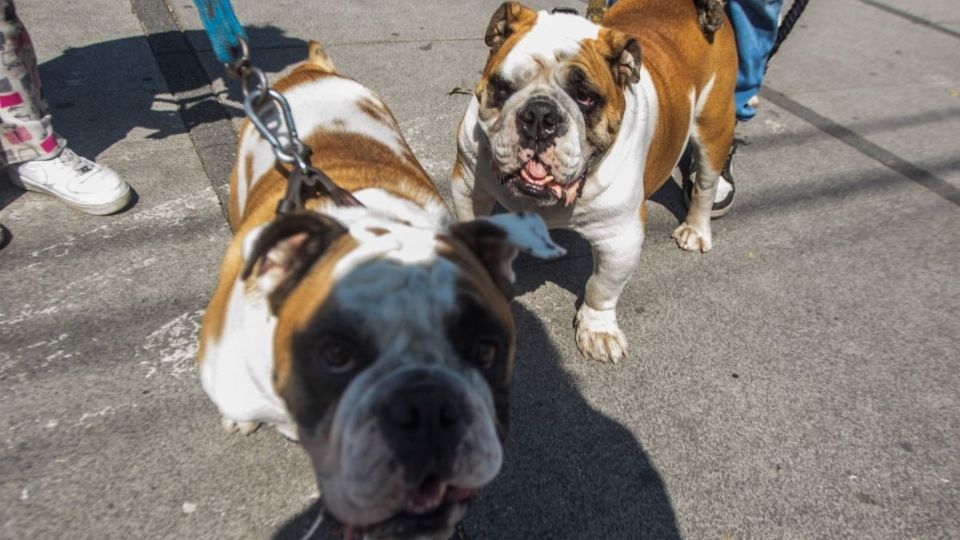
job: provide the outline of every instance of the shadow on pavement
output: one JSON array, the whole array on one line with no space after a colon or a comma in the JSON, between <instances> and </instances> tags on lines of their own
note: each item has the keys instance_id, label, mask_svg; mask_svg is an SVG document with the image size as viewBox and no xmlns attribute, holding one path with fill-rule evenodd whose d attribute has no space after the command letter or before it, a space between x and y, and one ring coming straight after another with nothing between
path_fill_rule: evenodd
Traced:
<instances>
[{"instance_id":1,"label":"shadow on pavement","mask_svg":"<svg viewBox=\"0 0 960 540\"><path fill-rule=\"evenodd\" d=\"M225 103L209 91L210 78L195 67L199 64L180 60L193 56L195 52L183 48L160 54L157 60L182 69L163 76L157 68L150 43L182 43L184 39L206 39L199 30L184 32L168 32L146 36L123 38L65 50L62 54L41 64L39 68L45 94L53 116L54 128L78 154L94 160L115 144L128 138L133 131L146 129L147 133L134 138L157 140L184 133L184 125L191 129L200 124L213 122L241 115L242 111ZM253 43L276 43L276 50L270 54L253 54L259 66L267 72L277 72L303 59L306 54L307 43L301 39L285 37L284 30L271 26L247 28L250 38ZM0 210L22 195L23 191L4 180L0 182ZM171 99L170 94L188 94L178 104ZM240 93L235 83L231 83L231 92ZM128 179L135 186L137 179Z\"/></svg>"},{"instance_id":2,"label":"shadow on pavement","mask_svg":"<svg viewBox=\"0 0 960 540\"><path fill-rule=\"evenodd\" d=\"M583 397L571 377L562 367L559 354L538 318L521 305L515 304L513 309L518 331L518 352L512 397L510 434L507 442L504 466L498 478L477 497L464 523L464 529L471 540L496 539L547 539L630 538L672 539L680 537L671 503L660 476L641 445L624 426L594 409ZM313 522L320 507L316 502L283 525L274 535L275 540L300 539ZM315 540L331 537L317 534Z\"/></svg>"},{"instance_id":3,"label":"shadow on pavement","mask_svg":"<svg viewBox=\"0 0 960 540\"><path fill-rule=\"evenodd\" d=\"M672 176L647 200L665 207L674 217L678 224L683 222L686 218L687 210L683 200L683 192L680 184L680 180Z\"/></svg>"},{"instance_id":4,"label":"shadow on pavement","mask_svg":"<svg viewBox=\"0 0 960 540\"><path fill-rule=\"evenodd\" d=\"M0 171L0 211L16 200L25 193L25 191L13 185L8 179L9 172L6 168Z\"/></svg>"},{"instance_id":5,"label":"shadow on pavement","mask_svg":"<svg viewBox=\"0 0 960 540\"><path fill-rule=\"evenodd\" d=\"M172 80L160 80L147 37L139 36L98 43L84 47L68 49L58 56L41 64L40 72L57 131L69 141L70 146L80 154L93 158L124 138L135 128L152 130L147 139L162 139L183 133L182 112L171 107L155 110L158 103L171 103L168 91L177 94L206 89L209 84L208 78L185 72ZM306 53L306 42L300 39L286 37L283 30L271 26L247 28L252 42L277 43L279 54L256 54L257 65L268 72L276 72L304 58ZM200 107L217 107L219 100L203 99L214 95L208 93L192 96L179 106L185 109ZM149 39L156 42L176 42L182 40L180 31L151 35ZM191 41L201 35L200 31L183 32ZM193 50L164 53L175 56L183 54L193 55ZM203 114L190 116L217 119L217 115ZM148 65L143 65L146 57L152 58ZM225 110L235 115L242 112Z\"/></svg>"}]
</instances>

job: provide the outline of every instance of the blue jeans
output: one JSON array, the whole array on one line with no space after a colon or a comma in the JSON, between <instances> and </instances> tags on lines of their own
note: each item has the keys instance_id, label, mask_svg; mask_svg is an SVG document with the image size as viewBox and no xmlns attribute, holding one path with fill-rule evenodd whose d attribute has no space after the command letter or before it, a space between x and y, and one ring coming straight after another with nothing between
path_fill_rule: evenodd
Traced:
<instances>
[{"instance_id":1,"label":"blue jeans","mask_svg":"<svg viewBox=\"0 0 960 540\"><path fill-rule=\"evenodd\" d=\"M737 120L750 120L756 113L756 109L747 105L748 101L757 94L762 84L768 57L775 43L778 30L780 11L784 0L730 0L727 6L727 12L732 23L736 38L739 60L739 69L735 96Z\"/></svg>"},{"instance_id":2,"label":"blue jeans","mask_svg":"<svg viewBox=\"0 0 960 540\"><path fill-rule=\"evenodd\" d=\"M737 44L739 60L739 68L735 99L736 103L736 115L738 120L750 120L757 111L746 103L759 92L765 72L767 59L775 43L778 31L779 17L783 0L730 0L727 4L727 13L733 26ZM612 6L618 0L608 0L607 7Z\"/></svg>"}]
</instances>

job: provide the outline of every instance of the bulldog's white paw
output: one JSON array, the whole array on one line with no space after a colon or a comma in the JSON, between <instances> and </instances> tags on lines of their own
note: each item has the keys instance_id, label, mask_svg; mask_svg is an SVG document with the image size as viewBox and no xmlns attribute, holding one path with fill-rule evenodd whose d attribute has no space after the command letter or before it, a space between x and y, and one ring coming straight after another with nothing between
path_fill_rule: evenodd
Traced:
<instances>
[{"instance_id":1,"label":"bulldog's white paw","mask_svg":"<svg viewBox=\"0 0 960 540\"><path fill-rule=\"evenodd\" d=\"M249 435L256 431L260 426L260 422L236 422L226 417L222 417L221 424L224 430L228 433L232 434L238 432L243 435Z\"/></svg>"},{"instance_id":2,"label":"bulldog's white paw","mask_svg":"<svg viewBox=\"0 0 960 540\"><path fill-rule=\"evenodd\" d=\"M699 229L686 223L682 223L672 234L672 238L676 240L678 246L682 249L689 251L693 251L706 252L712 249L712 239L709 227Z\"/></svg>"},{"instance_id":3,"label":"bulldog's white paw","mask_svg":"<svg viewBox=\"0 0 960 540\"><path fill-rule=\"evenodd\" d=\"M588 359L603 363L617 363L627 355L628 346L626 337L617 325L615 309L601 311L595 310L584 304L578 312L575 321L577 346L581 353Z\"/></svg>"}]
</instances>

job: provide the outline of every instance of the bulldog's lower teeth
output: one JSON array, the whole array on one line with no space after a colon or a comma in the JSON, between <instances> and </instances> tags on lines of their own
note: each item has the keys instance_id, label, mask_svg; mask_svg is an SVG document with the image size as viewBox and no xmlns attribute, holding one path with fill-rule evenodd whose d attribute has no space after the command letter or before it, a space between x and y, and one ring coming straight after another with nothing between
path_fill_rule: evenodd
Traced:
<instances>
[{"instance_id":1,"label":"bulldog's lower teeth","mask_svg":"<svg viewBox=\"0 0 960 540\"><path fill-rule=\"evenodd\" d=\"M413 514L421 514L430 512L437 508L442 501L441 497L436 499L408 505L407 512Z\"/></svg>"},{"instance_id":2,"label":"bulldog's lower teeth","mask_svg":"<svg viewBox=\"0 0 960 540\"><path fill-rule=\"evenodd\" d=\"M406 512L414 514L421 514L431 512L440 506L444 499L448 486L442 484L435 489L434 492L428 495L415 496L407 502Z\"/></svg>"}]
</instances>

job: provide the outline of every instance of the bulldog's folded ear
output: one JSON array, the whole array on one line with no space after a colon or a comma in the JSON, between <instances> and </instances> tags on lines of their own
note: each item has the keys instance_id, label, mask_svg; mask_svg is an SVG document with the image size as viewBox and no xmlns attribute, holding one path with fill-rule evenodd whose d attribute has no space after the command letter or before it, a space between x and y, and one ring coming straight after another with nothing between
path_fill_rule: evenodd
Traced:
<instances>
[{"instance_id":1,"label":"bulldog's folded ear","mask_svg":"<svg viewBox=\"0 0 960 540\"><path fill-rule=\"evenodd\" d=\"M455 224L450 227L450 233L465 243L485 266L498 287L508 299L513 299L514 293L515 275L512 268L513 261L520 251L542 259L553 259L566 255L566 250L553 242L541 217L534 213L508 213Z\"/></svg>"},{"instance_id":2,"label":"bulldog's folded ear","mask_svg":"<svg viewBox=\"0 0 960 540\"><path fill-rule=\"evenodd\" d=\"M528 26L532 26L536 20L537 12L517 2L504 2L494 13L488 25L485 36L485 42L493 53L498 50L511 35Z\"/></svg>"},{"instance_id":3,"label":"bulldog's folded ear","mask_svg":"<svg viewBox=\"0 0 960 540\"><path fill-rule=\"evenodd\" d=\"M636 83L640 81L641 58L641 48L636 39L622 32L606 28L602 28L598 37L598 41L605 46L605 50L601 49L601 53L610 65L614 81L622 87L629 83Z\"/></svg>"},{"instance_id":4,"label":"bulldog's folded ear","mask_svg":"<svg viewBox=\"0 0 960 540\"><path fill-rule=\"evenodd\" d=\"M245 264L240 278L245 280L255 273L256 288L269 295L270 305L275 312L309 269L338 238L348 232L345 227L332 218L312 212L301 212L277 217L274 221L251 231L244 237L243 250Z\"/></svg>"},{"instance_id":5,"label":"bulldog's folded ear","mask_svg":"<svg viewBox=\"0 0 960 540\"><path fill-rule=\"evenodd\" d=\"M328 55L324 47L321 43L314 40L308 41L308 50L307 63L320 69L320 70L331 74L336 72L336 68L333 62Z\"/></svg>"}]
</instances>

